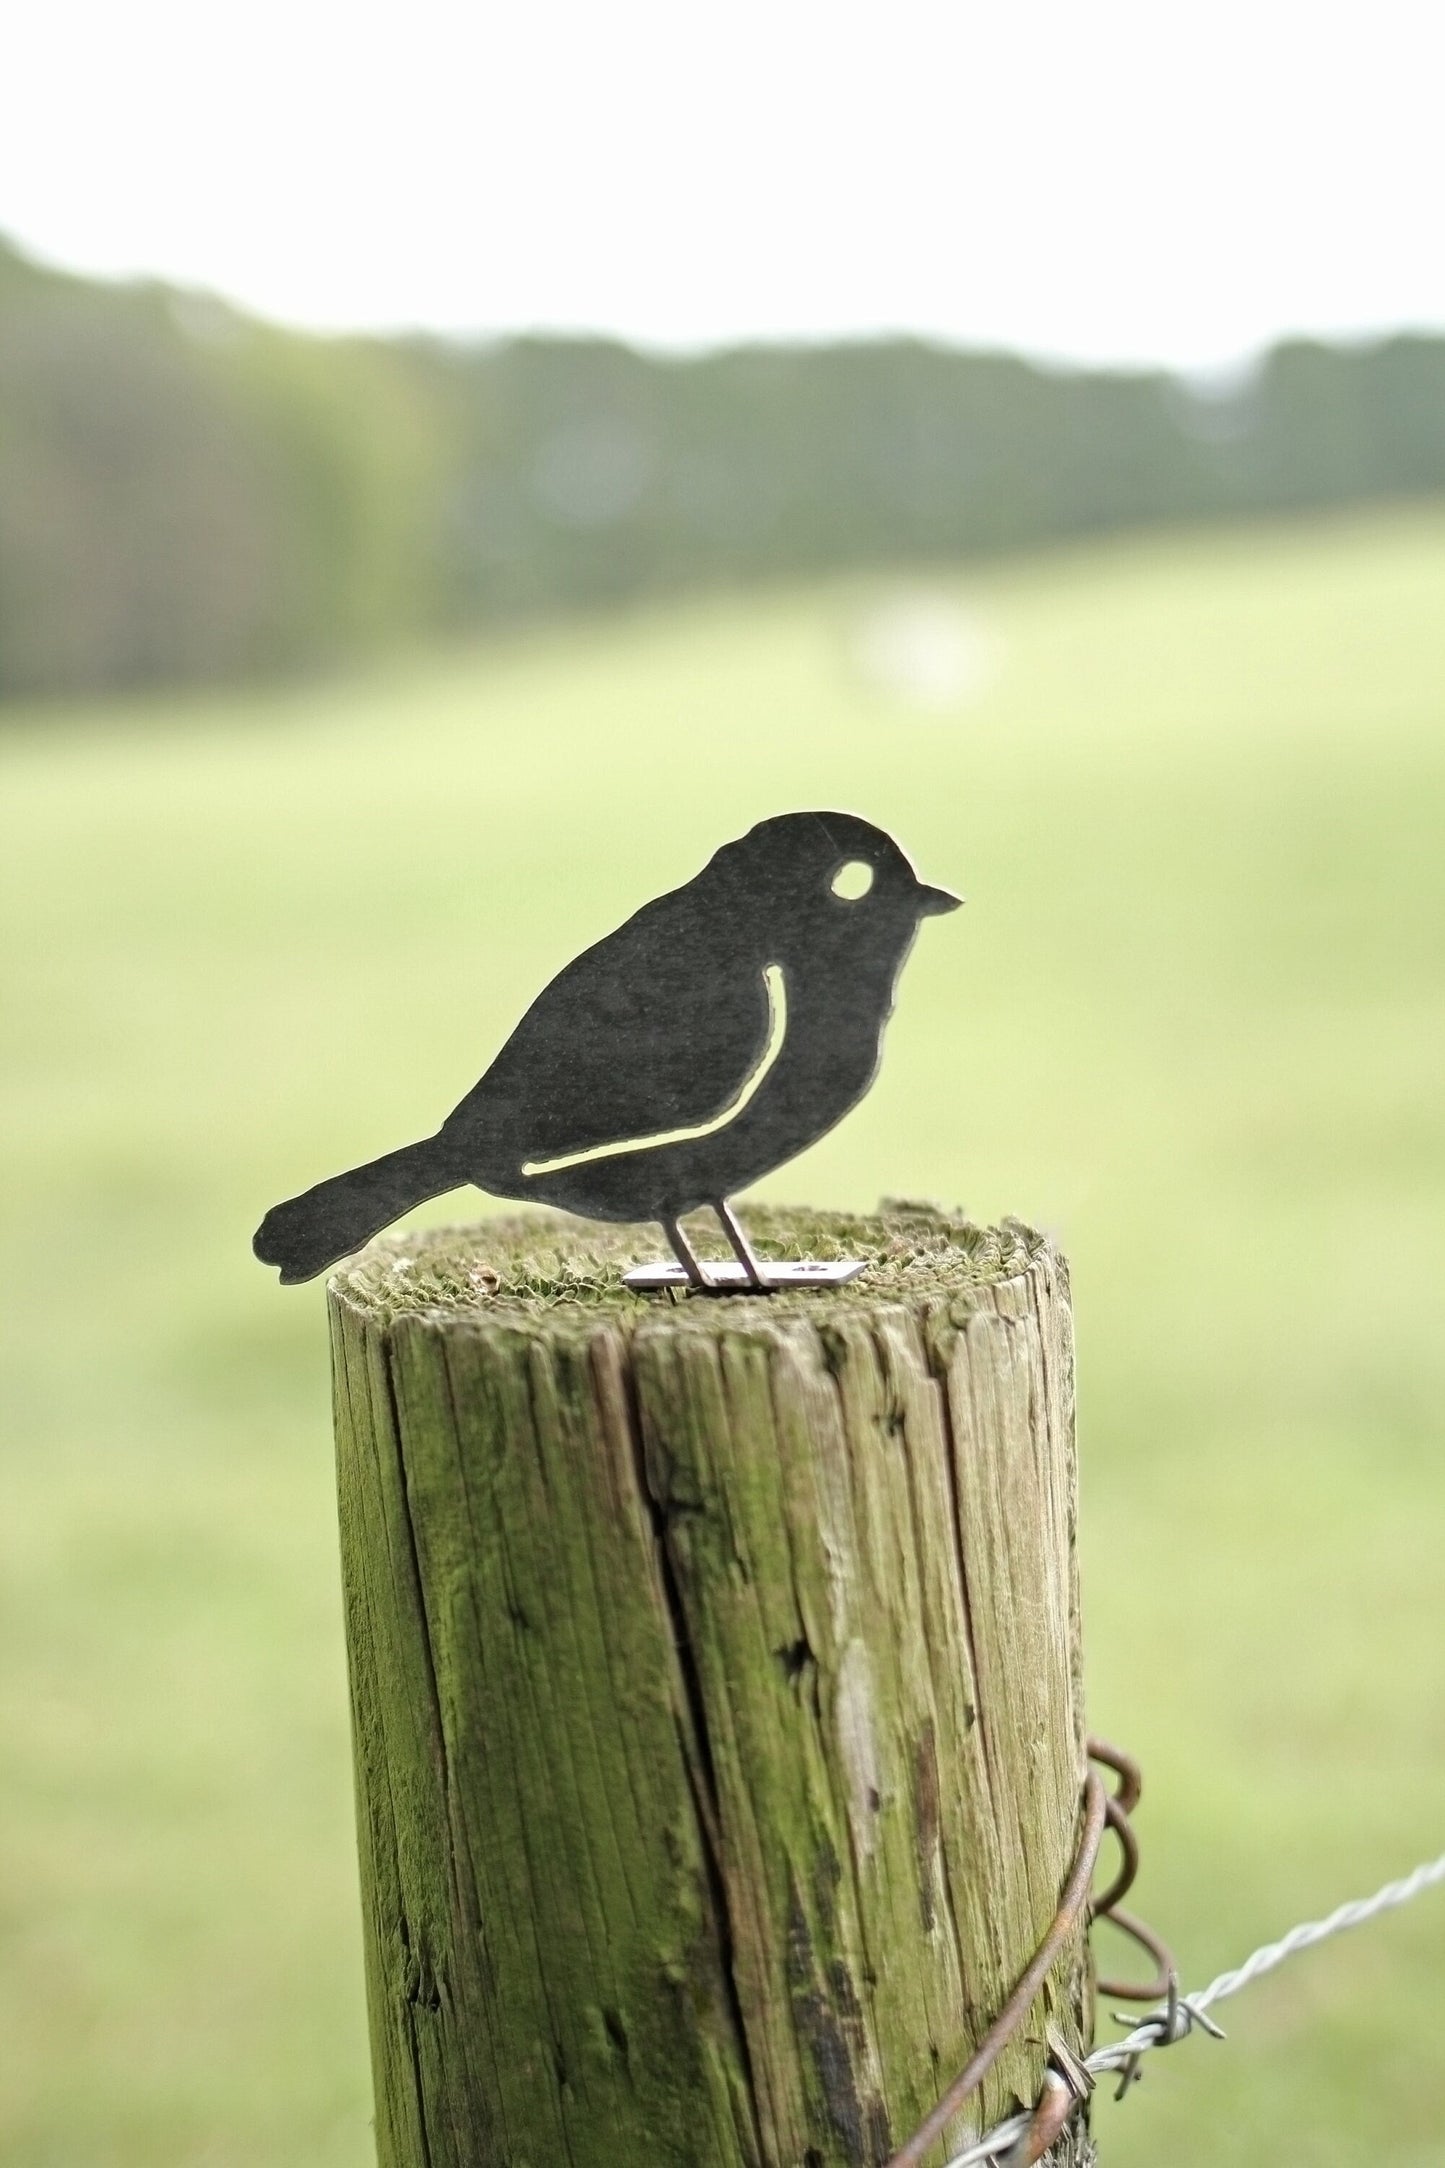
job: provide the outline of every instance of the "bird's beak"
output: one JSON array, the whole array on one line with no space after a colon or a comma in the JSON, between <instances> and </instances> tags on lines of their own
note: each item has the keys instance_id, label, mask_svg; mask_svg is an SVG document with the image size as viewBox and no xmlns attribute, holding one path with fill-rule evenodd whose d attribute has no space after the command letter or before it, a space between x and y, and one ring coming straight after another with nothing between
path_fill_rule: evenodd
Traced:
<instances>
[{"instance_id":1,"label":"bird's beak","mask_svg":"<svg viewBox=\"0 0 1445 2168\"><path fill-rule=\"evenodd\" d=\"M920 883L917 888L916 907L920 916L946 914L958 908L966 900L940 888Z\"/></svg>"}]
</instances>

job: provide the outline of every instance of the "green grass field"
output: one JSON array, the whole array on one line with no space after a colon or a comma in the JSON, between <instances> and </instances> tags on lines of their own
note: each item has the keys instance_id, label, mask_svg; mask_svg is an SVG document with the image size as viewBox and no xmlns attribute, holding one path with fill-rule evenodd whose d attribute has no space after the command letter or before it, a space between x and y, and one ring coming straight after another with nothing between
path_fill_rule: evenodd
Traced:
<instances>
[{"instance_id":1,"label":"green grass field","mask_svg":"<svg viewBox=\"0 0 1445 2168\"><path fill-rule=\"evenodd\" d=\"M371 2158L321 1292L280 1290L249 1258L249 1231L269 1201L435 1124L553 968L757 816L795 804L845 804L895 827L929 877L964 890L969 910L925 927L872 1099L772 1190L823 1205L921 1193L1054 1228L1074 1259L1081 1376L1086 1626L1093 1722L1145 1761L1140 1901L1198 1983L1261 1940L1445 1845L1445 510L1227 537L1131 542L948 578L991 660L986 682L948 711L914 706L857 669L861 585L541 634L344 684L7 721L1 741L5 1506L0 1521L0 2153L9 2168L362 2168ZM1445 1894L1299 1964L1230 2007L1230 2044L1189 2043L1096 2121L1107 2164L1427 2168L1445 2152Z\"/></svg>"}]
</instances>

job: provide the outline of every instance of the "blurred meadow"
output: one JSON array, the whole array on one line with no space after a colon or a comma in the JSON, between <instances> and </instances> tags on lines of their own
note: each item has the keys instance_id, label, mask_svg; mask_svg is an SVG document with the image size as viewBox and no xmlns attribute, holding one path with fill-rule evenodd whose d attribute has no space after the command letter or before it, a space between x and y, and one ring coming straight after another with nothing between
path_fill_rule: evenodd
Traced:
<instances>
[{"instance_id":1,"label":"blurred meadow","mask_svg":"<svg viewBox=\"0 0 1445 2168\"><path fill-rule=\"evenodd\" d=\"M763 813L813 803L855 807L896 830L928 877L964 891L968 911L923 931L872 1098L770 1191L827 1206L922 1194L1050 1227L1072 1257L1079 1345L1087 1665L1092 1722L1143 1758L1141 1910L1175 1943L1189 1983L1445 1845L1445 509L1433 505L1102 541L893 584L859 576L489 637L304 685L9 709L0 739L3 1091L5 1511L0 1523L0 2153L9 2168L357 2168L372 2160L321 1291L280 1292L248 1252L265 1204L430 1127L472 1080L545 977ZM1110 2168L1438 2163L1445 2120L1445 1899L1439 1896L1294 1965L1229 2008L1230 2043L1191 2042L1095 2122Z\"/></svg>"}]
</instances>

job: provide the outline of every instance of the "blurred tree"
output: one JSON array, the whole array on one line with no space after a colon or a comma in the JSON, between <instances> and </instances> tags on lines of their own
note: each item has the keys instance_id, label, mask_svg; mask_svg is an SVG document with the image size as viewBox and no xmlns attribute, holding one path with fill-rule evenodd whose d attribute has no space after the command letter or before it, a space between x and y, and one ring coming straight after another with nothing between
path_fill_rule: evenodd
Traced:
<instances>
[{"instance_id":1,"label":"blurred tree","mask_svg":"<svg viewBox=\"0 0 1445 2168\"><path fill-rule=\"evenodd\" d=\"M174 680L239 677L328 659L413 630L431 614L430 517L441 473L437 421L401 356L381 344L312 341L254 324L219 303L153 288L105 289L39 272L0 251L0 694L78 693Z\"/></svg>"},{"instance_id":2,"label":"blurred tree","mask_svg":"<svg viewBox=\"0 0 1445 2168\"><path fill-rule=\"evenodd\" d=\"M398 640L677 589L1024 548L1105 528L1246 515L1445 490L1445 340L1411 335L1347 349L1292 341L1234 384L1191 387L1159 373L1084 373L905 340L739 350L686 360L641 355L614 341L522 339L475 347L430 340L318 340L258 324L216 300L152 286L103 286L41 270L0 243L0 699L297 670Z\"/></svg>"}]
</instances>

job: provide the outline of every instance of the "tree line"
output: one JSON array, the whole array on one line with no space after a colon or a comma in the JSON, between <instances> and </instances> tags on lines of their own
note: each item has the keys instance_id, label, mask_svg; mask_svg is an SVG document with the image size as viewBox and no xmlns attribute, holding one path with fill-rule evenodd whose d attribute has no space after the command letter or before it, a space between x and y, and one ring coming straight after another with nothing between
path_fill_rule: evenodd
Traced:
<instances>
[{"instance_id":1,"label":"tree line","mask_svg":"<svg viewBox=\"0 0 1445 2168\"><path fill-rule=\"evenodd\" d=\"M685 590L865 567L941 562L1135 525L1224 519L1445 491L1445 338L1403 334L1356 347L1288 342L1227 389L1200 389L1161 372L1088 372L902 339L664 358L601 339L520 338L473 346L432 339L319 339L260 323L214 299L150 284L110 286L43 270L0 241L0 699L261 676L324 666L388 645L535 615Z\"/></svg>"}]
</instances>

